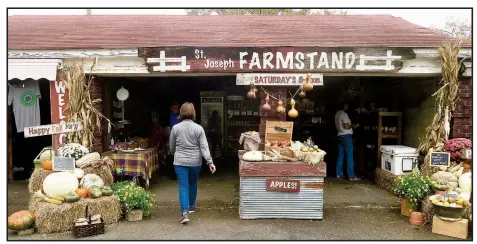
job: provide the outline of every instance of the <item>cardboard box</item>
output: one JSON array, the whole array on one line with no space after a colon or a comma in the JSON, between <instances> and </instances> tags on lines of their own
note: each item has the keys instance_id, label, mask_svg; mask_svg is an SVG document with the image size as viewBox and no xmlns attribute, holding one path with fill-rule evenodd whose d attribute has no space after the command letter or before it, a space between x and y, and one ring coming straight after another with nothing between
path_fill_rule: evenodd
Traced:
<instances>
[{"instance_id":1,"label":"cardboard box","mask_svg":"<svg viewBox=\"0 0 477 244\"><path fill-rule=\"evenodd\" d=\"M468 225L469 221L466 219L461 219L463 220L452 222L454 221L446 221L441 219L434 215L433 219L432 232L438 234L449 236L462 239L466 239L468 236Z\"/></svg>"}]
</instances>

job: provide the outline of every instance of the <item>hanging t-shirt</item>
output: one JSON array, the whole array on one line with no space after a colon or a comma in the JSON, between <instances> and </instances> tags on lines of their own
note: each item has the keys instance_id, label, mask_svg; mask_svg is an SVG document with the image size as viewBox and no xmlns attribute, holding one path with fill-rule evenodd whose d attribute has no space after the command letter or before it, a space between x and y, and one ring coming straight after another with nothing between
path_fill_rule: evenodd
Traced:
<instances>
[{"instance_id":1,"label":"hanging t-shirt","mask_svg":"<svg viewBox=\"0 0 477 244\"><path fill-rule=\"evenodd\" d=\"M41 97L38 81L34 81L25 83L25 87L21 87L9 86L8 97L8 105L13 105L13 109L17 130L17 132L23 132L25 127L36 126L41 125L40 115L39 100Z\"/></svg>"}]
</instances>

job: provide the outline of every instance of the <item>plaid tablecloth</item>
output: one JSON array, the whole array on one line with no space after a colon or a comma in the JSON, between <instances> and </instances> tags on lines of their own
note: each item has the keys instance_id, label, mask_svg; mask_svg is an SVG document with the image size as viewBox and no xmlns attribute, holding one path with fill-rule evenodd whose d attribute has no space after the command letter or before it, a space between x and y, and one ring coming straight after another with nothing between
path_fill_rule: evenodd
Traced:
<instances>
[{"instance_id":1,"label":"plaid tablecloth","mask_svg":"<svg viewBox=\"0 0 477 244\"><path fill-rule=\"evenodd\" d=\"M154 148L148 148L143 151L138 151L130 153L121 152L117 153L110 151L104 152L102 156L107 156L111 158L115 163L115 171L117 175L123 175L137 177L141 177L146 180L148 180L152 177L152 173L158 168L158 159L157 150Z\"/></svg>"}]
</instances>

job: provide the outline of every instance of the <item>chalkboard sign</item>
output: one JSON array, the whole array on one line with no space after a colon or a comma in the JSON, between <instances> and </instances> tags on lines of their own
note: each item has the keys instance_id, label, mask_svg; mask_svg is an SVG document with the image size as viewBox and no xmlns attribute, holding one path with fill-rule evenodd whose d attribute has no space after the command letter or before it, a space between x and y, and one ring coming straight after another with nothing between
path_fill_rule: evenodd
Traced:
<instances>
[{"instance_id":1,"label":"chalkboard sign","mask_svg":"<svg viewBox=\"0 0 477 244\"><path fill-rule=\"evenodd\" d=\"M66 157L54 156L52 162L52 170L55 171L73 171L75 168L75 160L72 158Z\"/></svg>"},{"instance_id":2,"label":"chalkboard sign","mask_svg":"<svg viewBox=\"0 0 477 244\"><path fill-rule=\"evenodd\" d=\"M446 152L432 152L431 155L430 165L433 166L449 166L450 164L450 154Z\"/></svg>"}]
</instances>

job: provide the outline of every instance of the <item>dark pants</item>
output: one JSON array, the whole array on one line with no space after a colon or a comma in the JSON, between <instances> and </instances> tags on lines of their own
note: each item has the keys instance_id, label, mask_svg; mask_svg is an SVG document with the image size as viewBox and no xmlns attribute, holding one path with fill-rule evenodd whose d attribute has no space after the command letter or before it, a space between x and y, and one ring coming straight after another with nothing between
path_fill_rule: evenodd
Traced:
<instances>
[{"instance_id":1,"label":"dark pants","mask_svg":"<svg viewBox=\"0 0 477 244\"><path fill-rule=\"evenodd\" d=\"M218 146L220 150L221 148L221 136L218 132L214 131L210 131L209 133L209 137L211 141L211 157L214 158L216 157L217 148Z\"/></svg>"},{"instance_id":2,"label":"dark pants","mask_svg":"<svg viewBox=\"0 0 477 244\"><path fill-rule=\"evenodd\" d=\"M201 167L199 166L193 167L174 165L175 171L176 172L179 184L179 198L180 202L181 212L182 213L189 211L189 208L195 206L195 203L197 195L197 191L198 179Z\"/></svg>"}]
</instances>

